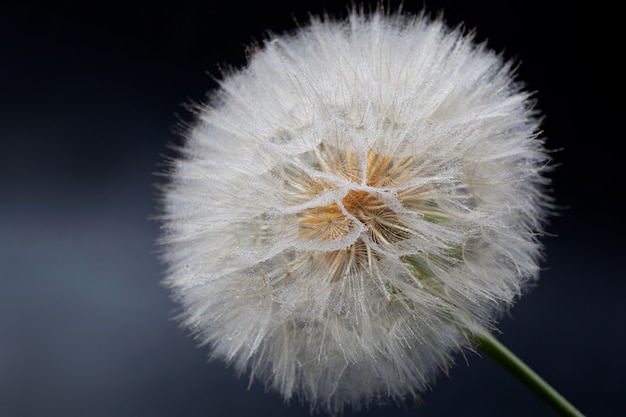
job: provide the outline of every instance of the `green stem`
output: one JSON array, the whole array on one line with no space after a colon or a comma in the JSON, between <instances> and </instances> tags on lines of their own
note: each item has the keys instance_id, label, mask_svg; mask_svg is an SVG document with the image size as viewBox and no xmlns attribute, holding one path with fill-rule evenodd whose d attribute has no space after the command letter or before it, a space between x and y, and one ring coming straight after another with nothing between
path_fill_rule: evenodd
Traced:
<instances>
[{"instance_id":1,"label":"green stem","mask_svg":"<svg viewBox=\"0 0 626 417\"><path fill-rule=\"evenodd\" d=\"M583 417L585 416L545 381L515 355L491 335L484 332L474 336L474 340L482 351L513 375L529 389L554 409L559 415L567 417Z\"/></svg>"}]
</instances>

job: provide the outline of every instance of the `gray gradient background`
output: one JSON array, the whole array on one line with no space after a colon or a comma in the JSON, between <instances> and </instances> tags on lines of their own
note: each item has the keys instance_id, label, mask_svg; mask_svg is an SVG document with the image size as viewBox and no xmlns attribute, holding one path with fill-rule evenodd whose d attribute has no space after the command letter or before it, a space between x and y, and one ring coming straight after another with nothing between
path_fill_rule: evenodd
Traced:
<instances>
[{"instance_id":1,"label":"gray gradient background","mask_svg":"<svg viewBox=\"0 0 626 417\"><path fill-rule=\"evenodd\" d=\"M308 416L308 409L294 402L286 406L275 393L266 394L258 383L248 390L246 378L238 379L221 363L206 364L206 354L172 319L175 306L160 283L163 268L153 251L159 225L147 219L155 212L155 172L168 143L178 141L173 131L179 118L191 119L180 104L190 99L200 100L215 85L206 72L217 74L219 63L243 64L244 46L268 29L279 31L293 27L293 20L306 21L307 11L344 12L343 2L304 1L283 7L271 2L199 2L180 0L163 6L148 2L14 2L0 7L0 417L146 416ZM559 204L566 207L548 230L559 237L547 238L547 266L537 287L524 297L500 323L500 339L590 416L620 415L624 410L626 287L624 268L624 166L619 145L625 138L617 133L618 107L610 101L617 88L614 54L622 50L610 42L617 28L607 19L619 12L572 4L560 9L548 8L538 1L427 1L429 11L445 10L448 23L478 27L478 38L522 61L520 73L546 113L545 130L550 148L564 148L554 156L561 166L553 177ZM424 405L374 407L362 416L553 416L552 412L489 359L469 353L423 397ZM418 10L422 2L407 2L406 9Z\"/></svg>"}]
</instances>

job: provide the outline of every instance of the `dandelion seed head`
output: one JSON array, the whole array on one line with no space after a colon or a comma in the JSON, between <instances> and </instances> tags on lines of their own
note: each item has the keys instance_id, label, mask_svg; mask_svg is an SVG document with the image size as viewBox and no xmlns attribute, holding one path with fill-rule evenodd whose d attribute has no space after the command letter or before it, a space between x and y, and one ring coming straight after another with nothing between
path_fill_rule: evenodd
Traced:
<instances>
[{"instance_id":1,"label":"dandelion seed head","mask_svg":"<svg viewBox=\"0 0 626 417\"><path fill-rule=\"evenodd\" d=\"M547 155L538 134L539 122L528 93L515 81L511 65L467 34L428 17L353 11L345 20L317 19L292 34L274 36L250 53L248 66L225 77L209 103L197 106L197 124L190 130L163 193L164 257L170 267L165 281L183 308L181 320L216 357L280 392L286 400L296 396L316 409L339 414L347 406L357 409L370 403L416 397L452 362L452 355L467 344L463 331L491 326L537 276L541 247L537 239L549 204L544 192Z\"/></svg>"}]
</instances>

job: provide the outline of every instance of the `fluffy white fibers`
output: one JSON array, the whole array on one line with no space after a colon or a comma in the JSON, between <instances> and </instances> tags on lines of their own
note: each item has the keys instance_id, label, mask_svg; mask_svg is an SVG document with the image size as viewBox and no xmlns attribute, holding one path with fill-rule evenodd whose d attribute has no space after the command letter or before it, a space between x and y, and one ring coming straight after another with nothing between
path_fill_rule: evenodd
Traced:
<instances>
[{"instance_id":1,"label":"fluffy white fibers","mask_svg":"<svg viewBox=\"0 0 626 417\"><path fill-rule=\"evenodd\" d=\"M297 396L314 410L341 413L345 406L357 409L370 403L418 396L451 361L453 353L467 345L467 334L490 326L537 275L541 247L537 240L548 205L543 189L548 158L538 134L539 122L528 95L515 80L511 64L459 29L453 30L428 17L353 11L346 20L316 19L294 33L272 37L250 53L248 66L225 77L208 104L197 107L197 124L189 131L163 192L164 257L170 267L165 281L182 307L181 320L216 357L280 392L287 399Z\"/></svg>"}]
</instances>

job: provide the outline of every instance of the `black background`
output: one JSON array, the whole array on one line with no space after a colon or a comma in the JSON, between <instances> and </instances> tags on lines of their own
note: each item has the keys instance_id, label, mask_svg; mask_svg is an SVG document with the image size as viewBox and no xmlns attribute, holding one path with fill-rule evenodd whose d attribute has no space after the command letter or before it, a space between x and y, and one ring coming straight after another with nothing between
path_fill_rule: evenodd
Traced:
<instances>
[{"instance_id":1,"label":"black background","mask_svg":"<svg viewBox=\"0 0 626 417\"><path fill-rule=\"evenodd\" d=\"M248 391L246 378L237 379L222 363L206 364L206 348L199 348L171 318L175 307L160 284L163 269L154 252L159 225L147 219L155 213L155 173L169 143L178 141L174 131L179 119L191 120L181 103L201 99L216 84L206 73L218 75L221 64L244 65L246 44L263 38L264 31L282 32L307 19L307 12L344 13L344 1L263 2L245 1L218 2L181 0L166 3L122 1L48 2L15 2L0 6L0 416L307 416L309 410L295 402L286 406L275 393L266 394L258 383ZM620 145L625 136L617 129L623 106L615 103L620 87L617 62L624 47L615 42L619 27L610 19L620 12L585 2L551 8L541 1L429 1L426 10L444 13L451 26L464 22L493 48L521 61L520 73L546 115L544 131L559 167L553 176L555 193L562 210L549 227L546 268L537 288L523 298L500 323L500 339L590 416L616 415L624 411L626 288L624 269L624 164ZM423 406L375 407L359 416L552 416L552 412L489 359L469 353L425 395ZM424 3L405 1L405 10L419 11Z\"/></svg>"}]
</instances>

